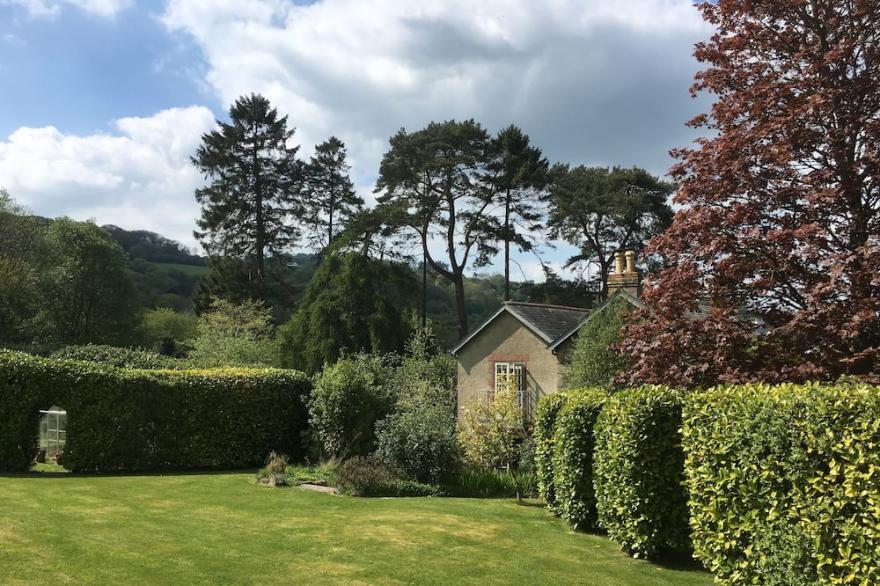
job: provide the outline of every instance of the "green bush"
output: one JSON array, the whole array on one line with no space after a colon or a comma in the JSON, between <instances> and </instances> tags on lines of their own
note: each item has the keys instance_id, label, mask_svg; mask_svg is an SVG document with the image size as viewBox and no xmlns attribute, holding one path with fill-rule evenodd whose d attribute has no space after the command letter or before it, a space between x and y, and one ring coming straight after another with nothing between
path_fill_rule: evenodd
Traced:
<instances>
[{"instance_id":1,"label":"green bush","mask_svg":"<svg viewBox=\"0 0 880 586\"><path fill-rule=\"evenodd\" d=\"M343 462L338 468L336 474L337 487L340 493L351 496L370 497L402 497L441 496L440 490L435 486L399 478L391 468L372 458L365 458L356 456Z\"/></svg>"},{"instance_id":2,"label":"green bush","mask_svg":"<svg viewBox=\"0 0 880 586\"><path fill-rule=\"evenodd\" d=\"M303 373L282 370L226 369L193 371L149 370L128 370L81 362L40 358L20 353L0 351L0 470L21 471L29 469L37 453L38 411L56 404L68 410L67 442L60 463L74 472L93 472L239 468L259 465L272 449L300 457L301 434L307 426L304 400L311 385Z\"/></svg>"},{"instance_id":3,"label":"green bush","mask_svg":"<svg viewBox=\"0 0 880 586\"><path fill-rule=\"evenodd\" d=\"M648 386L623 391L610 397L600 413L595 429L594 478L599 524L628 553L637 557L654 557L660 554L689 552L690 548L686 491L682 487L684 458L680 436L682 400L679 394L665 387Z\"/></svg>"},{"instance_id":4,"label":"green bush","mask_svg":"<svg viewBox=\"0 0 880 586\"><path fill-rule=\"evenodd\" d=\"M372 453L376 446L375 427L377 422L388 416L394 408L394 396L386 384L389 377L389 367L381 357L363 354L343 359L325 368L316 378L309 405L310 421L326 455L333 457L366 456Z\"/></svg>"},{"instance_id":5,"label":"green bush","mask_svg":"<svg viewBox=\"0 0 880 586\"><path fill-rule=\"evenodd\" d=\"M719 388L689 397L684 410L683 443L686 456L685 464L694 551L723 584L746 583L773 585L830 584L880 584L880 431L880 389L851 383L832 386L808 384L775 386L753 385Z\"/></svg>"},{"instance_id":6,"label":"green bush","mask_svg":"<svg viewBox=\"0 0 880 586\"><path fill-rule=\"evenodd\" d=\"M51 358L66 360L77 360L97 363L120 368L145 369L171 369L182 368L185 363L181 361L152 352L142 350L102 345L87 344L67 346L51 354Z\"/></svg>"},{"instance_id":7,"label":"green bush","mask_svg":"<svg viewBox=\"0 0 880 586\"><path fill-rule=\"evenodd\" d=\"M596 499L593 484L594 426L607 396L604 391L596 389L584 389L569 392L564 405L557 415L553 440L553 451L552 455L554 491L559 513L575 530L587 530L595 528L597 523Z\"/></svg>"},{"instance_id":8,"label":"green bush","mask_svg":"<svg viewBox=\"0 0 880 586\"><path fill-rule=\"evenodd\" d=\"M559 412L566 402L567 396L566 392L558 392L541 398L537 405L534 435L534 449L535 471L537 479L538 492L550 509L559 515L558 504L555 494L552 457L553 453L553 441L556 419Z\"/></svg>"},{"instance_id":9,"label":"green bush","mask_svg":"<svg viewBox=\"0 0 880 586\"><path fill-rule=\"evenodd\" d=\"M459 451L455 419L445 406L434 406L428 405L421 408L414 408L394 413L378 423L376 429L379 459L401 472L406 477L425 483L435 483L439 482L457 469L459 461Z\"/></svg>"},{"instance_id":10,"label":"green bush","mask_svg":"<svg viewBox=\"0 0 880 586\"><path fill-rule=\"evenodd\" d=\"M629 367L630 360L616 349L622 338L622 329L633 306L622 297L616 296L611 299L607 305L593 313L579 330L571 354L565 376L565 386L573 388L586 388L591 387L612 388L615 377Z\"/></svg>"}]
</instances>

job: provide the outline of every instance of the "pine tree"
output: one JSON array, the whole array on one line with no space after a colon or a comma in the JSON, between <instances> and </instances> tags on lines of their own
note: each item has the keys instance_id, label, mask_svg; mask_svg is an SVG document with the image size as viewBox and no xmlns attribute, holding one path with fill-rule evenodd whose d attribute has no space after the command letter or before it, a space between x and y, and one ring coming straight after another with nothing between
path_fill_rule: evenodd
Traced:
<instances>
[{"instance_id":1,"label":"pine tree","mask_svg":"<svg viewBox=\"0 0 880 586\"><path fill-rule=\"evenodd\" d=\"M259 289L266 278L266 256L285 249L299 237L299 224L290 220L302 215L299 199L302 176L302 164L295 158L299 146L289 146L295 130L289 129L287 116L280 117L267 99L257 94L238 98L229 110L230 123L218 122L219 128L203 135L201 144L192 160L210 183L196 191L196 198L203 207L195 236L202 242L209 254L240 258L254 264L253 278Z\"/></svg>"},{"instance_id":2,"label":"pine tree","mask_svg":"<svg viewBox=\"0 0 880 586\"><path fill-rule=\"evenodd\" d=\"M331 137L317 147L306 168L306 191L303 203L305 210L309 242L315 248L323 249L333 241L335 235L339 234L350 219L363 206L364 200L356 195L353 184L349 176L350 165L346 162L347 155L344 143L336 137Z\"/></svg>"},{"instance_id":3,"label":"pine tree","mask_svg":"<svg viewBox=\"0 0 880 586\"><path fill-rule=\"evenodd\" d=\"M497 193L503 209L503 219L497 236L504 244L504 300L510 300L510 243L516 244L521 251L529 251L533 249L534 240L531 235L534 231L540 229L542 216L539 206L543 189L547 182L549 164L539 148L530 145L529 136L523 133L518 127L511 125L498 133L492 142L493 160L488 164L490 184Z\"/></svg>"}]
</instances>

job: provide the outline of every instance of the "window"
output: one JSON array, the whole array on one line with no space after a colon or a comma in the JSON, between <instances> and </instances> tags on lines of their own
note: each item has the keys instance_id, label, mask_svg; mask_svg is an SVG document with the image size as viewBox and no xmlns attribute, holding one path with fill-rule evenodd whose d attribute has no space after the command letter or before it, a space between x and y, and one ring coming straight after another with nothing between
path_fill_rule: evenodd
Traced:
<instances>
[{"instance_id":1,"label":"window","mask_svg":"<svg viewBox=\"0 0 880 586\"><path fill-rule=\"evenodd\" d=\"M525 387L525 368L523 363L517 362L496 362L494 365L494 392L508 388L511 383L515 384L516 391L521 394Z\"/></svg>"}]
</instances>

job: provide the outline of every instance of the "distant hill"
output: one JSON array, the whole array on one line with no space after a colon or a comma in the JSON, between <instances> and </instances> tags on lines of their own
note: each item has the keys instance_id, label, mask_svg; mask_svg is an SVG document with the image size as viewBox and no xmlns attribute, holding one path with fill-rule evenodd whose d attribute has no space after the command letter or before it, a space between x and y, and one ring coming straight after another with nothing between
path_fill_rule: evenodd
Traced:
<instances>
[{"instance_id":1,"label":"distant hill","mask_svg":"<svg viewBox=\"0 0 880 586\"><path fill-rule=\"evenodd\" d=\"M161 307L169 307L177 311L192 311L192 296L201 277L207 273L206 259L191 252L183 244L156 233L143 230L130 231L113 225L102 226L129 256L129 270L137 292L140 304L148 308Z\"/></svg>"}]
</instances>

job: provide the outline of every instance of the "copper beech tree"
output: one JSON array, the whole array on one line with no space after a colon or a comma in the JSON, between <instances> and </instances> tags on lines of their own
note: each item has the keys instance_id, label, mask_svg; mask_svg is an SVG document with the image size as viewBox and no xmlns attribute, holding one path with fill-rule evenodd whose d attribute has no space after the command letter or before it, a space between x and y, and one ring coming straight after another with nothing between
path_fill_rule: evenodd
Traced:
<instances>
[{"instance_id":1,"label":"copper beech tree","mask_svg":"<svg viewBox=\"0 0 880 586\"><path fill-rule=\"evenodd\" d=\"M644 297L651 316L629 326L621 349L636 361L622 382L662 382L691 387L731 381L829 379L843 374L874 375L880 370L880 45L880 4L875 0L721 0L698 7L716 30L711 39L696 46L695 57L707 66L697 77L691 93L709 92L716 97L710 112L691 121L689 125L707 130L692 148L672 151L678 162L670 172L680 186L674 201L681 206L669 230L653 240L647 252L662 256L666 266L648 285Z\"/></svg>"}]
</instances>

